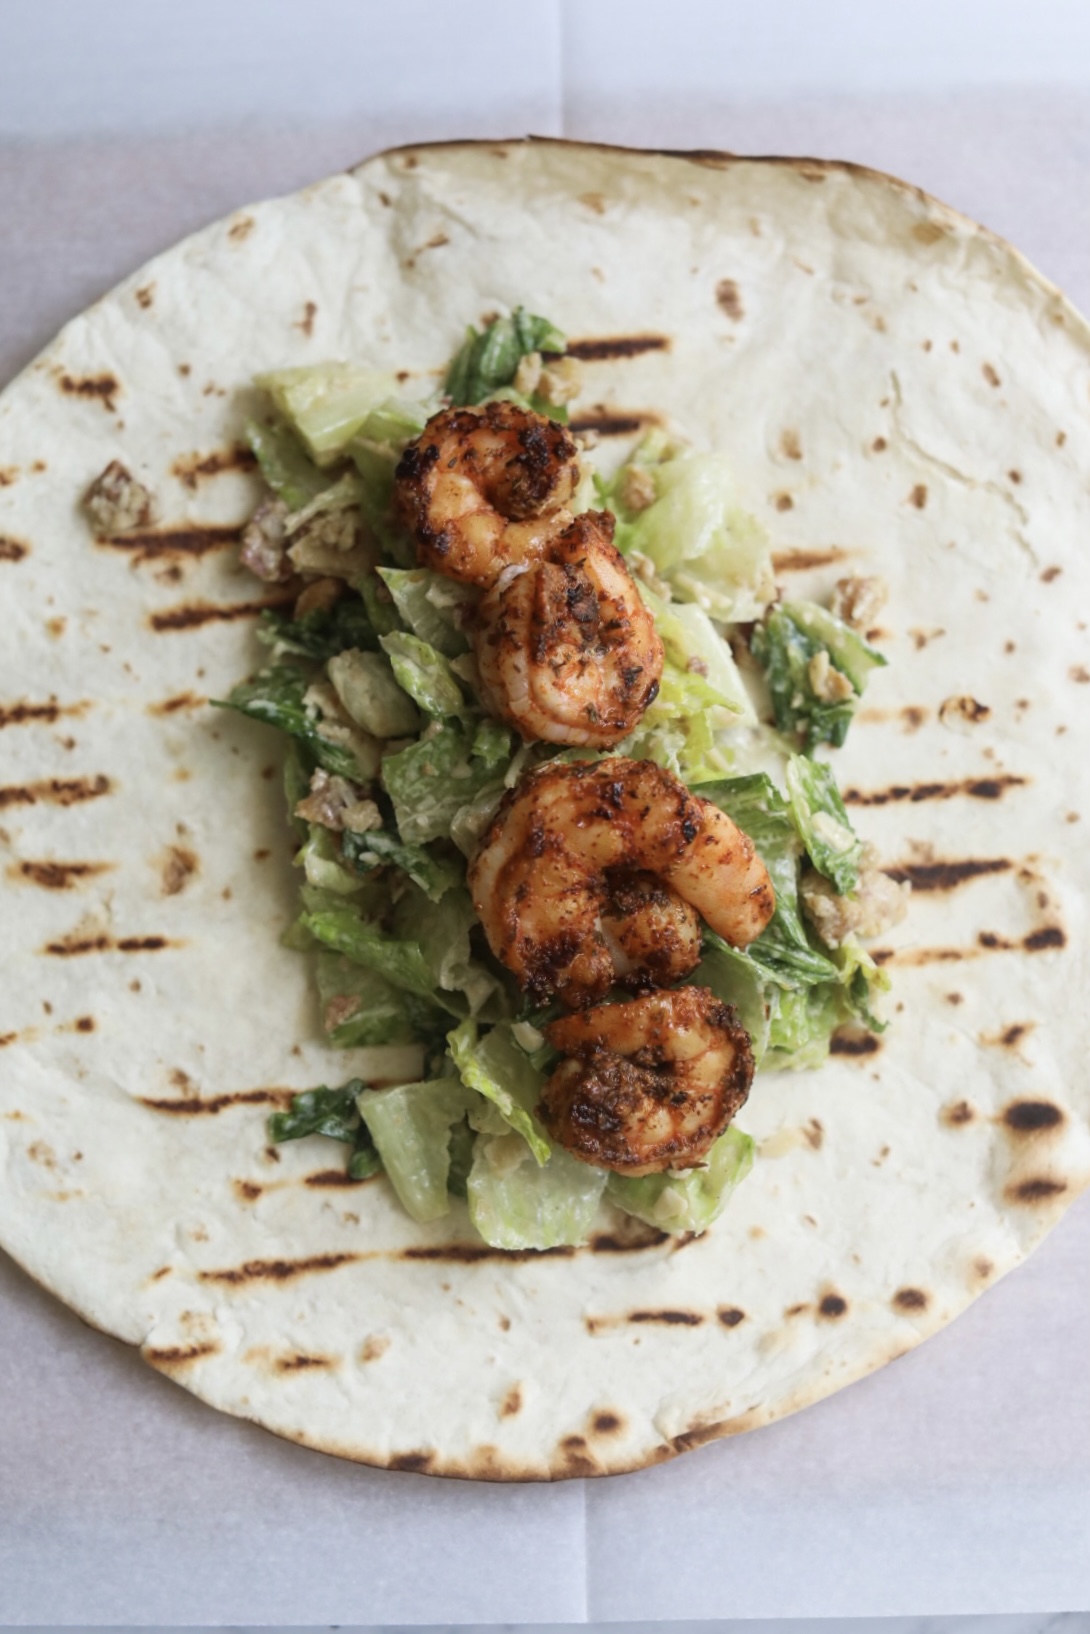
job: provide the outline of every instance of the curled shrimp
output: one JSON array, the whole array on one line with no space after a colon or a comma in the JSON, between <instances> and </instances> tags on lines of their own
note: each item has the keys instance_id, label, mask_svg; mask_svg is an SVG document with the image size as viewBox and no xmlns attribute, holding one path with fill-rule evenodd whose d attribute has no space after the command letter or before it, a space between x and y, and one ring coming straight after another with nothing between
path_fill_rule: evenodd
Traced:
<instances>
[{"instance_id":1,"label":"curled shrimp","mask_svg":"<svg viewBox=\"0 0 1090 1634\"><path fill-rule=\"evenodd\" d=\"M415 536L419 563L464 583L489 587L507 565L537 559L549 539L573 519L566 507L575 490L579 475L576 445L560 425L508 401L494 401L478 409L447 409L431 417L419 438L405 449L395 472L395 500L399 515Z\"/></svg>"},{"instance_id":2,"label":"curled shrimp","mask_svg":"<svg viewBox=\"0 0 1090 1634\"><path fill-rule=\"evenodd\" d=\"M690 974L700 961L702 937L700 919L694 907L652 874L619 870L607 875L607 899L600 911L601 930L619 984L636 990L671 986Z\"/></svg>"},{"instance_id":3,"label":"curled shrimp","mask_svg":"<svg viewBox=\"0 0 1090 1634\"><path fill-rule=\"evenodd\" d=\"M576 1158L630 1176L698 1166L747 1098L755 1067L749 1040L734 1011L705 988L687 987L671 992L656 992L618 1005L605 1004L549 1023L544 1030L550 1043L566 1057L546 1082L537 1112L546 1130Z\"/></svg>"},{"instance_id":4,"label":"curled shrimp","mask_svg":"<svg viewBox=\"0 0 1090 1634\"><path fill-rule=\"evenodd\" d=\"M603 999L619 973L602 927L612 870L637 870L656 876L733 946L744 947L763 931L774 909L774 895L769 877L751 842L718 807L690 793L680 781L653 762L611 757L592 763L548 763L530 772L505 796L470 865L468 877L474 904L493 953L514 973L530 997L541 1002L555 994L568 1008L584 1008Z\"/></svg>"},{"instance_id":5,"label":"curled shrimp","mask_svg":"<svg viewBox=\"0 0 1090 1634\"><path fill-rule=\"evenodd\" d=\"M586 512L546 543L542 560L508 568L484 599L475 620L474 645L487 704L527 739L579 746L612 747L630 734L657 693L664 660L663 647L652 618L612 540L614 519L610 512Z\"/></svg>"}]
</instances>

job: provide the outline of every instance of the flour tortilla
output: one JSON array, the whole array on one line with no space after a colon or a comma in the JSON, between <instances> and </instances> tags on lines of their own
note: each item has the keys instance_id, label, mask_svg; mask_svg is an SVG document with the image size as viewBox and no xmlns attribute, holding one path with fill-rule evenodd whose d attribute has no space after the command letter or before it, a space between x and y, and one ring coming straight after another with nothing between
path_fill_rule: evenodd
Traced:
<instances>
[{"instance_id":1,"label":"flour tortilla","mask_svg":"<svg viewBox=\"0 0 1090 1634\"><path fill-rule=\"evenodd\" d=\"M61 1299L211 1404L316 1448L372 1464L488 1479L554 1478L634 1469L792 1412L868 1373L933 1333L1027 1255L1090 1180L1086 914L1090 893L1090 642L1088 329L1062 297L1005 244L909 186L849 165L510 142L402 150L211 227L150 264L70 325L0 400L0 566L7 634L0 656L3 983L0 994L0 1245ZM413 1051L327 1053L305 962L277 945L295 900L271 734L206 706L255 665L254 612L270 596L237 569L232 538L259 490L236 454L255 372L339 356L432 375L455 348L466 322L521 302L561 324L588 358L579 418L598 424L609 459L662 416L696 443L729 453L744 505L764 521L791 591L823 598L843 573L881 573L892 589L880 640L888 657L835 764L858 827L916 887L910 918L884 941L894 982L892 1025L880 1043L810 1073L762 1076L741 1119L762 1155L721 1222L699 1241L665 1239L606 1210L588 1249L505 1256L476 1241L461 1205L436 1226L409 1221L382 1180L345 1186L343 1148L314 1141L268 1151L263 1119L290 1091L350 1077L412 1074ZM94 544L76 504L90 481L118 457L158 494L164 525L145 539Z\"/></svg>"}]
</instances>

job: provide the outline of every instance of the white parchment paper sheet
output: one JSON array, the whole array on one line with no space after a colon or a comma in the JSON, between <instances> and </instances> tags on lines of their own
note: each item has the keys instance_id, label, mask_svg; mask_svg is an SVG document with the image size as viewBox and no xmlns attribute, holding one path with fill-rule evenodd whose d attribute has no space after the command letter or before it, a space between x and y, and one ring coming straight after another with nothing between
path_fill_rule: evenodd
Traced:
<instances>
[{"instance_id":1,"label":"white parchment paper sheet","mask_svg":"<svg viewBox=\"0 0 1090 1634\"><path fill-rule=\"evenodd\" d=\"M0 1623L355 1624L616 1620L1054 1610L1090 1605L1090 1208L1080 1206L1028 1264L921 1351L804 1415L653 1471L608 1482L516 1489L434 1482L341 1465L214 1414L77 1320L0 1259ZM251 199L288 190L390 143L426 138L539 132L639 144L849 157L903 174L1010 237L1084 306L1090 304L1090 12L1075 5L922 4L911 11L860 4L554 4L370 5L337 0L189 0L185 6L4 0L7 41L0 63L0 215L4 228L0 371L6 379L71 315L135 265L200 224Z\"/></svg>"}]
</instances>

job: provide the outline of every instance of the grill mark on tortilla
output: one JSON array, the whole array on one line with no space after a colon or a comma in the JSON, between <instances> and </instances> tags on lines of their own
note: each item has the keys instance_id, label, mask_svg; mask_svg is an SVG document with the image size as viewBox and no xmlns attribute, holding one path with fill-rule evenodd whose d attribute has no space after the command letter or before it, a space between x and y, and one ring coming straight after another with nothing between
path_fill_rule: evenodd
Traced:
<instances>
[{"instance_id":1,"label":"grill mark on tortilla","mask_svg":"<svg viewBox=\"0 0 1090 1634\"><path fill-rule=\"evenodd\" d=\"M537 1260L547 1257L573 1257L576 1251L572 1245L561 1245L539 1250L504 1250L484 1244L464 1243L451 1243L435 1246L410 1247L394 1252L393 1256L402 1260L469 1264L498 1259L507 1262Z\"/></svg>"},{"instance_id":2,"label":"grill mark on tortilla","mask_svg":"<svg viewBox=\"0 0 1090 1634\"><path fill-rule=\"evenodd\" d=\"M181 893L200 869L200 860L196 853L186 847L171 845L166 848L159 859L161 895L172 896Z\"/></svg>"},{"instance_id":3,"label":"grill mark on tortilla","mask_svg":"<svg viewBox=\"0 0 1090 1634\"><path fill-rule=\"evenodd\" d=\"M599 361L630 358L650 352L669 350L671 343L668 337L655 334L615 336L569 341L566 354L581 361Z\"/></svg>"},{"instance_id":4,"label":"grill mark on tortilla","mask_svg":"<svg viewBox=\"0 0 1090 1634\"><path fill-rule=\"evenodd\" d=\"M331 1369L339 1365L339 1358L299 1353L276 1358L273 1364L277 1372L286 1373L315 1369Z\"/></svg>"},{"instance_id":5,"label":"grill mark on tortilla","mask_svg":"<svg viewBox=\"0 0 1090 1634\"><path fill-rule=\"evenodd\" d=\"M1063 1111L1050 1102L1025 1100L1012 1103L1003 1111L1003 1121L1007 1128L1017 1134L1034 1134L1059 1127L1065 1121Z\"/></svg>"},{"instance_id":6,"label":"grill mark on tortilla","mask_svg":"<svg viewBox=\"0 0 1090 1634\"><path fill-rule=\"evenodd\" d=\"M41 802L65 807L102 796L112 791L114 786L108 777L100 775L71 779L54 778L26 784L0 787L0 809L14 805L29 805Z\"/></svg>"},{"instance_id":7,"label":"grill mark on tortilla","mask_svg":"<svg viewBox=\"0 0 1090 1634\"><path fill-rule=\"evenodd\" d=\"M649 1227L644 1235L627 1237L610 1233L600 1233L591 1237L587 1246L594 1253L621 1253L640 1252L661 1246L671 1241L670 1234Z\"/></svg>"},{"instance_id":8,"label":"grill mark on tortilla","mask_svg":"<svg viewBox=\"0 0 1090 1634\"><path fill-rule=\"evenodd\" d=\"M898 883L909 882L914 892L951 891L972 880L1009 871L1015 864L1008 858L966 858L940 860L923 863L902 862L883 869L888 877Z\"/></svg>"},{"instance_id":9,"label":"grill mark on tortilla","mask_svg":"<svg viewBox=\"0 0 1090 1634\"><path fill-rule=\"evenodd\" d=\"M218 1343L205 1342L186 1346L161 1348L145 1347L142 1353L145 1360L155 1367L167 1369L183 1366L218 1353L221 1348Z\"/></svg>"},{"instance_id":10,"label":"grill mark on tortilla","mask_svg":"<svg viewBox=\"0 0 1090 1634\"><path fill-rule=\"evenodd\" d=\"M94 705L88 699L75 704L62 705L53 699L43 703L33 703L22 700L9 705L0 704L0 728L36 723L49 724L63 717L81 717Z\"/></svg>"},{"instance_id":11,"label":"grill mark on tortilla","mask_svg":"<svg viewBox=\"0 0 1090 1634\"><path fill-rule=\"evenodd\" d=\"M30 554L30 547L24 543L9 536L0 536L0 561L18 562Z\"/></svg>"},{"instance_id":12,"label":"grill mark on tortilla","mask_svg":"<svg viewBox=\"0 0 1090 1634\"><path fill-rule=\"evenodd\" d=\"M57 371L56 376L60 390L66 394L100 402L106 412L113 413L115 409L115 399L122 389L120 383L113 374L106 372L97 375L81 377L72 376L65 371Z\"/></svg>"},{"instance_id":13,"label":"grill mark on tortilla","mask_svg":"<svg viewBox=\"0 0 1090 1634\"><path fill-rule=\"evenodd\" d=\"M199 1280L203 1282L237 1285L255 1281L287 1281L315 1272L335 1270L347 1264L355 1263L368 1256L350 1252L330 1252L292 1261L280 1259L247 1261L242 1266L220 1270L199 1271Z\"/></svg>"},{"instance_id":14,"label":"grill mark on tortilla","mask_svg":"<svg viewBox=\"0 0 1090 1634\"><path fill-rule=\"evenodd\" d=\"M435 1461L435 1455L432 1451L422 1450L392 1455L388 1461L387 1467L393 1470L412 1473L426 1473Z\"/></svg>"},{"instance_id":15,"label":"grill mark on tortilla","mask_svg":"<svg viewBox=\"0 0 1090 1634\"><path fill-rule=\"evenodd\" d=\"M733 1328L745 1321L746 1315L744 1311L737 1307L720 1307L716 1313L720 1323L727 1328Z\"/></svg>"},{"instance_id":16,"label":"grill mark on tortilla","mask_svg":"<svg viewBox=\"0 0 1090 1634\"><path fill-rule=\"evenodd\" d=\"M1010 1050L1017 1055L1018 1046L1026 1035L1035 1029L1036 1023L1031 1021L1007 1024L997 1035L980 1034L978 1040L981 1045L987 1047L996 1047Z\"/></svg>"},{"instance_id":17,"label":"grill mark on tortilla","mask_svg":"<svg viewBox=\"0 0 1090 1634\"><path fill-rule=\"evenodd\" d=\"M43 860L24 860L8 865L6 872L11 879L21 880L44 889L53 890L63 890L71 888L76 882L114 869L117 865L111 862L98 862Z\"/></svg>"},{"instance_id":18,"label":"grill mark on tortilla","mask_svg":"<svg viewBox=\"0 0 1090 1634\"><path fill-rule=\"evenodd\" d=\"M238 543L243 525L197 524L182 524L174 527L144 529L95 538L96 545L130 555L137 565L170 557L195 559L216 551L224 550Z\"/></svg>"},{"instance_id":19,"label":"grill mark on tortilla","mask_svg":"<svg viewBox=\"0 0 1090 1634\"><path fill-rule=\"evenodd\" d=\"M1067 1181L1045 1176L1010 1183L1005 1190L1005 1196L1011 1203L1030 1204L1056 1198L1068 1191Z\"/></svg>"},{"instance_id":20,"label":"grill mark on tortilla","mask_svg":"<svg viewBox=\"0 0 1090 1634\"><path fill-rule=\"evenodd\" d=\"M925 1310L929 1303L929 1297L925 1291L912 1287L903 1287L895 1292L892 1299L893 1306L903 1312Z\"/></svg>"},{"instance_id":21,"label":"grill mark on tortilla","mask_svg":"<svg viewBox=\"0 0 1090 1634\"><path fill-rule=\"evenodd\" d=\"M149 616L148 623L153 631L162 632L195 629L212 622L229 622L239 619L259 616L262 612L284 606L295 599L295 592L278 595L259 601L224 604L202 603L182 604Z\"/></svg>"},{"instance_id":22,"label":"grill mark on tortilla","mask_svg":"<svg viewBox=\"0 0 1090 1634\"><path fill-rule=\"evenodd\" d=\"M844 1316L849 1308L847 1300L841 1295L834 1291L829 1291L821 1298L817 1311L819 1319L836 1320Z\"/></svg>"},{"instance_id":23,"label":"grill mark on tortilla","mask_svg":"<svg viewBox=\"0 0 1090 1634\"><path fill-rule=\"evenodd\" d=\"M945 800L963 796L981 799L998 799L1009 789L1028 785L1030 778L1015 774L1005 774L995 777L974 777L952 782L925 782L909 785L893 785L877 790L863 790L851 787L844 791L843 797L847 805L874 806L905 802L915 803L934 800Z\"/></svg>"},{"instance_id":24,"label":"grill mark on tortilla","mask_svg":"<svg viewBox=\"0 0 1090 1634\"><path fill-rule=\"evenodd\" d=\"M895 950L886 948L872 949L872 956L879 965L892 963L902 967L920 967L930 964L973 959L994 952L1022 952L1031 953L1065 948L1067 940L1065 931L1058 925L1045 925L1029 933L1020 939L1011 939L990 931L979 931L975 945L944 948L926 948Z\"/></svg>"},{"instance_id":25,"label":"grill mark on tortilla","mask_svg":"<svg viewBox=\"0 0 1090 1634\"><path fill-rule=\"evenodd\" d=\"M180 711L201 708L208 702L208 698L195 695L191 692L185 692L171 697L160 702L149 704L147 708L148 713L158 716L176 713Z\"/></svg>"},{"instance_id":26,"label":"grill mark on tortilla","mask_svg":"<svg viewBox=\"0 0 1090 1634\"><path fill-rule=\"evenodd\" d=\"M132 936L117 938L107 934L83 935L73 933L68 936L46 944L41 951L54 956L68 957L100 952L119 952L130 953L159 951L167 948L185 946L184 942L159 935Z\"/></svg>"},{"instance_id":27,"label":"grill mark on tortilla","mask_svg":"<svg viewBox=\"0 0 1090 1634\"><path fill-rule=\"evenodd\" d=\"M572 433L594 431L603 436L623 436L638 433L647 426L661 423L661 416L652 411L615 409L604 407L573 417L568 428Z\"/></svg>"},{"instance_id":28,"label":"grill mark on tortilla","mask_svg":"<svg viewBox=\"0 0 1090 1634\"><path fill-rule=\"evenodd\" d=\"M703 1324L706 1319L703 1313L666 1308L664 1309L642 1309L630 1312L624 1318L627 1322L637 1324L660 1324L670 1326L683 1326L694 1327Z\"/></svg>"},{"instance_id":29,"label":"grill mark on tortilla","mask_svg":"<svg viewBox=\"0 0 1090 1634\"><path fill-rule=\"evenodd\" d=\"M309 1174L302 1179L305 1186L316 1188L347 1188L357 1187L367 1184L369 1180L376 1179L381 1171L365 1178L353 1178L346 1169L328 1169Z\"/></svg>"},{"instance_id":30,"label":"grill mark on tortilla","mask_svg":"<svg viewBox=\"0 0 1090 1634\"><path fill-rule=\"evenodd\" d=\"M802 572L832 565L847 559L850 553L841 547L832 546L818 549L794 548L773 553L772 561L775 573Z\"/></svg>"},{"instance_id":31,"label":"grill mark on tortilla","mask_svg":"<svg viewBox=\"0 0 1090 1634\"><path fill-rule=\"evenodd\" d=\"M198 452L181 456L171 465L171 474L179 479L189 490L195 490L202 478L217 476L228 471L247 471L255 469L257 465L256 455L245 445L232 445L226 448L205 454Z\"/></svg>"},{"instance_id":32,"label":"grill mark on tortilla","mask_svg":"<svg viewBox=\"0 0 1090 1634\"><path fill-rule=\"evenodd\" d=\"M858 1057L873 1055L881 1049L881 1040L872 1033L866 1032L862 1033L843 1031L837 1031L832 1034L829 1047L831 1054Z\"/></svg>"},{"instance_id":33,"label":"grill mark on tortilla","mask_svg":"<svg viewBox=\"0 0 1090 1634\"><path fill-rule=\"evenodd\" d=\"M242 1105L268 1105L287 1106L296 1092L289 1089L261 1088L252 1090L228 1093L208 1098L194 1096L169 1098L137 1097L140 1104L151 1110L174 1115L216 1115L227 1108Z\"/></svg>"}]
</instances>

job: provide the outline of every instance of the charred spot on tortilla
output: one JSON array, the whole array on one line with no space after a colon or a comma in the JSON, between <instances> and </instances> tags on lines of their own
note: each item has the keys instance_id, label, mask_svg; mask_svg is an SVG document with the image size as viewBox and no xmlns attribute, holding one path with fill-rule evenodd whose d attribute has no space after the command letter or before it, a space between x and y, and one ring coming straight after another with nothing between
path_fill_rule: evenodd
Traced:
<instances>
[{"instance_id":1,"label":"charred spot on tortilla","mask_svg":"<svg viewBox=\"0 0 1090 1634\"><path fill-rule=\"evenodd\" d=\"M210 553L233 548L239 541L241 530L237 524L182 524L148 529L137 528L120 533L97 536L95 542L99 547L129 554L135 566L175 559L181 561L200 558Z\"/></svg>"},{"instance_id":2,"label":"charred spot on tortilla","mask_svg":"<svg viewBox=\"0 0 1090 1634\"><path fill-rule=\"evenodd\" d=\"M988 719L992 713L991 708L968 695L959 695L946 698L940 706L939 717L942 722L947 725L959 722L971 725L976 725Z\"/></svg>"},{"instance_id":3,"label":"charred spot on tortilla","mask_svg":"<svg viewBox=\"0 0 1090 1634\"><path fill-rule=\"evenodd\" d=\"M523 1404L522 1390L518 1384L510 1388L504 1397L500 1407L500 1418L513 1417L521 1411Z\"/></svg>"},{"instance_id":4,"label":"charred spot on tortilla","mask_svg":"<svg viewBox=\"0 0 1090 1634\"><path fill-rule=\"evenodd\" d=\"M744 309L738 284L733 278L723 278L717 283L715 291L716 303L732 322L740 322L744 316Z\"/></svg>"},{"instance_id":5,"label":"charred spot on tortilla","mask_svg":"<svg viewBox=\"0 0 1090 1634\"><path fill-rule=\"evenodd\" d=\"M161 1348L145 1346L141 1353L144 1359L156 1368L168 1370L185 1366L219 1353L222 1347L218 1343L208 1341L185 1346L165 1347Z\"/></svg>"},{"instance_id":6,"label":"charred spot on tortilla","mask_svg":"<svg viewBox=\"0 0 1090 1634\"><path fill-rule=\"evenodd\" d=\"M161 894L165 896L177 895L183 891L200 868L200 860L195 852L185 847L172 845L167 847L159 860L160 884Z\"/></svg>"},{"instance_id":7,"label":"charred spot on tortilla","mask_svg":"<svg viewBox=\"0 0 1090 1634\"><path fill-rule=\"evenodd\" d=\"M292 1260L279 1259L246 1261L242 1266L220 1270L203 1270L196 1273L200 1282L236 1285L261 1281L284 1282L312 1274L337 1270L348 1264L357 1263L363 1256L353 1252L330 1252Z\"/></svg>"},{"instance_id":8,"label":"charred spot on tortilla","mask_svg":"<svg viewBox=\"0 0 1090 1634\"><path fill-rule=\"evenodd\" d=\"M196 453L180 456L172 463L171 472L187 489L196 490L202 479L233 471L251 471L257 468L257 458L248 447L241 445L231 445L223 449L213 451L206 454ZM237 532L232 531L237 539Z\"/></svg>"},{"instance_id":9,"label":"charred spot on tortilla","mask_svg":"<svg viewBox=\"0 0 1090 1634\"><path fill-rule=\"evenodd\" d=\"M929 1298L926 1292L916 1287L903 1287L894 1294L892 1302L895 1308L903 1312L919 1312L928 1308Z\"/></svg>"},{"instance_id":10,"label":"charred spot on tortilla","mask_svg":"<svg viewBox=\"0 0 1090 1634\"><path fill-rule=\"evenodd\" d=\"M216 1115L224 1110L238 1106L263 1105L285 1106L290 1103L293 1091L269 1087L245 1091L230 1092L207 1098L194 1094L171 1098L138 1097L139 1103L151 1110L173 1115ZM266 1153L279 1163L281 1154L273 1147ZM181 1087L188 1087L190 1082L183 1073Z\"/></svg>"},{"instance_id":11,"label":"charred spot on tortilla","mask_svg":"<svg viewBox=\"0 0 1090 1634\"><path fill-rule=\"evenodd\" d=\"M262 613L282 607L294 600L294 592L288 592L258 601L217 604L203 602L179 605L150 615L147 621L151 629L157 632L171 632L197 629L209 623L232 622L241 619L259 617Z\"/></svg>"},{"instance_id":12,"label":"charred spot on tortilla","mask_svg":"<svg viewBox=\"0 0 1090 1634\"><path fill-rule=\"evenodd\" d=\"M593 1416L591 1423L591 1431L598 1435L612 1435L623 1431L625 1427L625 1422L622 1415L612 1410L599 1410Z\"/></svg>"},{"instance_id":13,"label":"charred spot on tortilla","mask_svg":"<svg viewBox=\"0 0 1090 1634\"><path fill-rule=\"evenodd\" d=\"M67 395L99 402L107 412L114 413L115 400L121 391L121 384L112 373L104 371L98 374L86 376L73 376L61 368L54 372L60 390Z\"/></svg>"},{"instance_id":14,"label":"charred spot on tortilla","mask_svg":"<svg viewBox=\"0 0 1090 1634\"><path fill-rule=\"evenodd\" d=\"M94 706L89 699L74 704L62 705L54 698L40 704L23 700L7 705L0 704L0 728L33 724L51 724L63 717L81 717Z\"/></svg>"},{"instance_id":15,"label":"charred spot on tortilla","mask_svg":"<svg viewBox=\"0 0 1090 1634\"><path fill-rule=\"evenodd\" d=\"M1064 929L1057 925L1045 925L1023 937L1022 945L1026 952L1035 952L1053 949L1061 949L1066 946L1067 938Z\"/></svg>"},{"instance_id":16,"label":"charred spot on tortilla","mask_svg":"<svg viewBox=\"0 0 1090 1634\"><path fill-rule=\"evenodd\" d=\"M910 882L913 892L948 892L976 879L1007 872L1015 865L1008 858L962 858L920 862L906 861L889 866L883 871L897 883Z\"/></svg>"},{"instance_id":17,"label":"charred spot on tortilla","mask_svg":"<svg viewBox=\"0 0 1090 1634\"><path fill-rule=\"evenodd\" d=\"M794 508L794 501L791 495L785 491L780 491L774 495L774 501L776 509L781 512L785 512Z\"/></svg>"},{"instance_id":18,"label":"charred spot on tortilla","mask_svg":"<svg viewBox=\"0 0 1090 1634\"><path fill-rule=\"evenodd\" d=\"M1001 383L1001 379L993 365L985 361L981 367L982 374L989 385L994 388L1000 387Z\"/></svg>"},{"instance_id":19,"label":"charred spot on tortilla","mask_svg":"<svg viewBox=\"0 0 1090 1634\"><path fill-rule=\"evenodd\" d=\"M19 540L7 535L0 535L0 562L18 562L30 554L30 546Z\"/></svg>"},{"instance_id":20,"label":"charred spot on tortilla","mask_svg":"<svg viewBox=\"0 0 1090 1634\"><path fill-rule=\"evenodd\" d=\"M779 439L779 451L785 457L793 461L802 461L803 455L800 433L795 429L788 427L781 431Z\"/></svg>"},{"instance_id":21,"label":"charred spot on tortilla","mask_svg":"<svg viewBox=\"0 0 1090 1634\"><path fill-rule=\"evenodd\" d=\"M9 865L6 871L8 878L20 879L44 889L53 890L68 890L81 881L115 869L117 865L111 862L40 860L25 859Z\"/></svg>"},{"instance_id":22,"label":"charred spot on tortilla","mask_svg":"<svg viewBox=\"0 0 1090 1634\"><path fill-rule=\"evenodd\" d=\"M1054 1200L1068 1191L1068 1186L1066 1181L1048 1176L1041 1176L1013 1182L1005 1189L1005 1195L1009 1201L1020 1204L1032 1204Z\"/></svg>"},{"instance_id":23,"label":"charred spot on tortilla","mask_svg":"<svg viewBox=\"0 0 1090 1634\"><path fill-rule=\"evenodd\" d=\"M138 288L135 292L135 298L140 307L146 310L152 306L156 286L154 280L148 284Z\"/></svg>"},{"instance_id":24,"label":"charred spot on tortilla","mask_svg":"<svg viewBox=\"0 0 1090 1634\"><path fill-rule=\"evenodd\" d=\"M722 1325L728 1328L736 1327L746 1320L746 1312L735 1306L719 1307L716 1314L719 1321Z\"/></svg>"},{"instance_id":25,"label":"charred spot on tortilla","mask_svg":"<svg viewBox=\"0 0 1090 1634\"><path fill-rule=\"evenodd\" d=\"M574 435L594 431L601 437L633 435L661 422L661 416L651 410L628 410L602 405L572 416L569 428Z\"/></svg>"},{"instance_id":26,"label":"charred spot on tortilla","mask_svg":"<svg viewBox=\"0 0 1090 1634\"><path fill-rule=\"evenodd\" d=\"M706 1318L701 1313L670 1308L655 1310L637 1310L628 1313L627 1321L634 1324L659 1324L669 1326L700 1326Z\"/></svg>"},{"instance_id":27,"label":"charred spot on tortilla","mask_svg":"<svg viewBox=\"0 0 1090 1634\"><path fill-rule=\"evenodd\" d=\"M916 484L912 489L908 496L908 502L918 509L922 509L926 506L928 497L928 491L926 485L922 484Z\"/></svg>"},{"instance_id":28,"label":"charred spot on tortilla","mask_svg":"<svg viewBox=\"0 0 1090 1634\"><path fill-rule=\"evenodd\" d=\"M368 1184L370 1180L378 1178L377 1174L363 1178L353 1177L347 1170L327 1169L304 1176L303 1185L317 1189L333 1189L356 1188Z\"/></svg>"},{"instance_id":29,"label":"charred spot on tortilla","mask_svg":"<svg viewBox=\"0 0 1090 1634\"><path fill-rule=\"evenodd\" d=\"M233 1179L232 1187L237 1197L244 1202L254 1201L261 1197L266 1189L262 1184L252 1181Z\"/></svg>"},{"instance_id":30,"label":"charred spot on tortilla","mask_svg":"<svg viewBox=\"0 0 1090 1634\"><path fill-rule=\"evenodd\" d=\"M409 1473L427 1473L435 1461L435 1454L429 1451L423 1450L395 1454L390 1457L388 1467L392 1470Z\"/></svg>"},{"instance_id":31,"label":"charred spot on tortilla","mask_svg":"<svg viewBox=\"0 0 1090 1634\"><path fill-rule=\"evenodd\" d=\"M846 1314L849 1308L847 1300L841 1295L833 1291L828 1291L821 1299L817 1308L819 1318L827 1320L838 1320Z\"/></svg>"},{"instance_id":32,"label":"charred spot on tortilla","mask_svg":"<svg viewBox=\"0 0 1090 1634\"><path fill-rule=\"evenodd\" d=\"M228 238L237 243L244 241L252 232L256 224L253 217L244 214L235 217L227 231Z\"/></svg>"},{"instance_id":33,"label":"charred spot on tortilla","mask_svg":"<svg viewBox=\"0 0 1090 1634\"><path fill-rule=\"evenodd\" d=\"M974 777L952 782L925 782L909 785L893 785L883 789L868 791L850 787L843 791L843 799L847 805L874 806L903 802L918 803L925 801L953 799L962 796L987 800L998 800L1010 789L1029 785L1030 779L1022 775L1004 774L997 777Z\"/></svg>"},{"instance_id":34,"label":"charred spot on tortilla","mask_svg":"<svg viewBox=\"0 0 1090 1634\"><path fill-rule=\"evenodd\" d=\"M839 1028L832 1034L829 1042L830 1054L854 1057L870 1056L877 1053L881 1048L881 1040L873 1033L856 1028Z\"/></svg>"},{"instance_id":35,"label":"charred spot on tortilla","mask_svg":"<svg viewBox=\"0 0 1090 1634\"><path fill-rule=\"evenodd\" d=\"M976 1114L972 1106L966 1100L961 1100L944 1107L940 1113L940 1120L945 1126L954 1128L966 1125L975 1119Z\"/></svg>"},{"instance_id":36,"label":"charred spot on tortilla","mask_svg":"<svg viewBox=\"0 0 1090 1634\"><path fill-rule=\"evenodd\" d=\"M338 1358L296 1352L276 1358L273 1364L277 1372L286 1373L317 1369L331 1369L338 1366Z\"/></svg>"},{"instance_id":37,"label":"charred spot on tortilla","mask_svg":"<svg viewBox=\"0 0 1090 1634\"><path fill-rule=\"evenodd\" d=\"M635 334L571 340L567 344L566 355L581 361L593 362L609 360L622 360L653 352L664 351L670 348L669 337L658 334Z\"/></svg>"},{"instance_id":38,"label":"charred spot on tortilla","mask_svg":"<svg viewBox=\"0 0 1090 1634\"><path fill-rule=\"evenodd\" d=\"M1003 1113L1003 1121L1007 1128L1016 1134L1034 1134L1058 1128L1065 1120L1062 1110L1048 1101L1018 1101L1007 1106Z\"/></svg>"}]
</instances>

